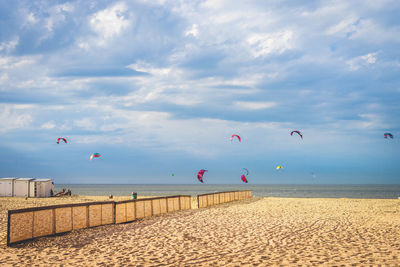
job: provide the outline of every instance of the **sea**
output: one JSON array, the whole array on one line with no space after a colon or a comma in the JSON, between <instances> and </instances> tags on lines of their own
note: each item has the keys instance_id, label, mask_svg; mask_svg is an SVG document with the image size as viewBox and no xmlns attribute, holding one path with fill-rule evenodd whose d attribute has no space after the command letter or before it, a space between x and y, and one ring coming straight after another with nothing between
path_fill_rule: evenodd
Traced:
<instances>
[{"instance_id":1,"label":"sea","mask_svg":"<svg viewBox=\"0 0 400 267\"><path fill-rule=\"evenodd\" d=\"M314 184L310 185L290 185L264 184L244 185L202 184L194 185L172 184L153 184L149 185L143 184L55 184L55 192L61 191L63 188L70 189L73 195L86 195L107 196L111 195L118 196L131 196L132 192L136 193L140 196L157 196L180 195L190 195L194 196L207 193L228 191L245 190L253 190L253 196L260 197L277 197L300 198L351 198L384 199L396 199L400 197L400 185L318 185Z\"/></svg>"}]
</instances>

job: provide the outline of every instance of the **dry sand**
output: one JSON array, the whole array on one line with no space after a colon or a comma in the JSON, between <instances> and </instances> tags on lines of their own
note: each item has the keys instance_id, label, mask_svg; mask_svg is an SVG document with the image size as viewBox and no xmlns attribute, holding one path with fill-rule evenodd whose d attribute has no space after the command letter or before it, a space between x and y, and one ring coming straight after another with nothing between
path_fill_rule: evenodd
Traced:
<instances>
[{"instance_id":1,"label":"dry sand","mask_svg":"<svg viewBox=\"0 0 400 267\"><path fill-rule=\"evenodd\" d=\"M56 205L62 204L77 203L89 202L110 201L117 201L130 200L132 196L115 196L111 199L107 196L84 196L72 195L74 196L69 196L49 198L30 198L26 199L22 197L0 197L0 247L6 245L7 225L7 211L10 210L34 207ZM197 198L192 197L192 208L197 208ZM150 198L155 196L138 196L139 199L146 198Z\"/></svg>"},{"instance_id":2,"label":"dry sand","mask_svg":"<svg viewBox=\"0 0 400 267\"><path fill-rule=\"evenodd\" d=\"M0 251L0 265L63 264L69 266L115 265L126 266L224 266L319 265L337 266L342 265L400 265L400 200L321 199L261 198L220 205L211 208L188 210L145 219L125 224L103 226L75 231L61 236L40 238L34 241L8 248L1 246ZM2 210L16 207L0 199ZM1 224L7 222L3 218Z\"/></svg>"}]
</instances>

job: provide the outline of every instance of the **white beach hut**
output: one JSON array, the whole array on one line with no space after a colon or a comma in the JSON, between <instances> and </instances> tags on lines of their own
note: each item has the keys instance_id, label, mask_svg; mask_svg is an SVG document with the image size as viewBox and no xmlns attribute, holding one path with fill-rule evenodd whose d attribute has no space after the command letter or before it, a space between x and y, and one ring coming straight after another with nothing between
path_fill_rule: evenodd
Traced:
<instances>
[{"instance_id":1,"label":"white beach hut","mask_svg":"<svg viewBox=\"0 0 400 267\"><path fill-rule=\"evenodd\" d=\"M32 197L50 197L52 190L54 193L54 185L51 179L47 178L42 178L44 179L35 179L31 181L30 180L29 196Z\"/></svg>"},{"instance_id":2,"label":"white beach hut","mask_svg":"<svg viewBox=\"0 0 400 267\"><path fill-rule=\"evenodd\" d=\"M29 197L29 193L30 181L34 180L32 179L34 178L18 178L14 180L14 196L19 197Z\"/></svg>"},{"instance_id":3,"label":"white beach hut","mask_svg":"<svg viewBox=\"0 0 400 267\"><path fill-rule=\"evenodd\" d=\"M13 195L14 184L13 181L17 178L0 178L0 196L7 197L12 197Z\"/></svg>"}]
</instances>

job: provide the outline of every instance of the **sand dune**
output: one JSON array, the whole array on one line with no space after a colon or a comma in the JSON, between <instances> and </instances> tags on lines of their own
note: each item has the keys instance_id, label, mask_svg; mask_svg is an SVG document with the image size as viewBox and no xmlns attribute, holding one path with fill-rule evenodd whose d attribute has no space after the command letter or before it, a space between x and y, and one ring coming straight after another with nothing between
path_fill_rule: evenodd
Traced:
<instances>
[{"instance_id":1,"label":"sand dune","mask_svg":"<svg viewBox=\"0 0 400 267\"><path fill-rule=\"evenodd\" d=\"M269 265L329 265L352 264L365 265L372 264L395 265L400 262L400 200L319 199L261 198L220 205L212 208L189 210L146 219L131 223L116 225L110 225L75 231L61 236L40 238L36 241L18 245L10 248L2 247L0 251L0 264L51 264L55 263L78 266L99 265L168 266L216 266Z\"/></svg>"}]
</instances>

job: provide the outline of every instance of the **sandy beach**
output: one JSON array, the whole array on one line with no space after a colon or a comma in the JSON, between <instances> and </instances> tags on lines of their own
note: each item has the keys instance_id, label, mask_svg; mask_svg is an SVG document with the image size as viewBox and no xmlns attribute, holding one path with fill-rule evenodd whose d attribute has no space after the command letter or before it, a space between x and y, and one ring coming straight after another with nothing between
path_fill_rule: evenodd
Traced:
<instances>
[{"instance_id":1,"label":"sandy beach","mask_svg":"<svg viewBox=\"0 0 400 267\"><path fill-rule=\"evenodd\" d=\"M5 266L9 265L60 264L71 266L111 265L132 266L202 266L291 265L368 265L397 265L400 261L400 200L368 199L255 198L234 203L224 204L209 208L186 210L140 220L132 223L102 226L94 228L78 230L67 234L53 237L46 237L12 247L0 246L0 265ZM4 240L6 228L6 210L31 206L65 203L99 200L106 200L107 197L75 197L62 199L36 199L34 203L11 199L1 199L1 233Z\"/></svg>"},{"instance_id":2,"label":"sandy beach","mask_svg":"<svg viewBox=\"0 0 400 267\"><path fill-rule=\"evenodd\" d=\"M30 198L26 199L21 197L0 197L0 246L6 245L7 225L7 211L12 210L33 207L47 206L54 205L74 203L94 202L107 201L111 200L116 201L130 200L132 198L129 196L115 196L111 199L107 196L86 196L74 195L70 196L49 198ZM192 196L192 204L191 202L192 209L197 207L197 198ZM155 196L138 196L138 199L147 198L151 198Z\"/></svg>"}]
</instances>

